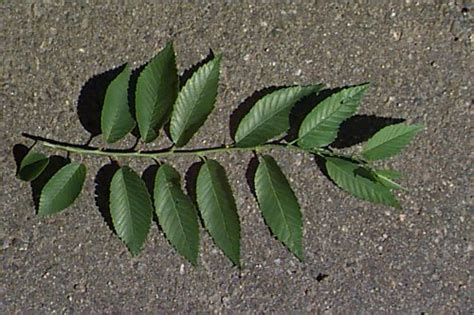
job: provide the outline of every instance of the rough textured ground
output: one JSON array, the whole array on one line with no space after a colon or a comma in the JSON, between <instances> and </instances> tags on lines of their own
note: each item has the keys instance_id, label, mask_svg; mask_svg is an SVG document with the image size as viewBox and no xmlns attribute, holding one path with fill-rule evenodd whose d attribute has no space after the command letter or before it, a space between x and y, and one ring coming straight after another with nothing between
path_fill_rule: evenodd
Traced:
<instances>
[{"instance_id":1,"label":"rough textured ground","mask_svg":"<svg viewBox=\"0 0 474 315\"><path fill-rule=\"evenodd\" d=\"M317 4L239 4L232 2L216 4L143 4L114 5L112 1L81 1L65 4L61 1L2 1L0 13L2 53L1 76L2 133L1 176L3 183L1 220L1 313L135 313L159 311L174 312L317 312L473 313L472 284L472 193L470 189L472 121L472 67L471 9L462 1L406 1L389 4L342 1L338 4L321 1ZM133 259L115 235L108 229L94 203L94 176L106 160L86 158L88 176L83 193L70 209L46 220L36 217L29 184L16 180L12 147L18 143L32 144L20 135L25 132L82 144L89 137L77 118L77 102L81 88L89 78L128 61L135 67L146 61L170 39L174 40L181 71L205 57L210 48L224 54L218 106L190 146L216 145L230 141L228 130L230 113L248 96L264 86L324 82L333 87L370 81L372 85L359 113L402 118L427 125L425 130L404 154L385 164L401 169L408 175L402 182L412 190L400 196L403 211L361 202L337 189L321 173L310 156L275 153L296 192L304 211L305 262L300 263L272 237L260 216L244 177L250 154L223 155L218 158L229 173L242 221L242 270L236 268L218 251L204 231L199 267L193 268L174 252L155 225L142 254ZM184 174L194 159L181 159L172 163ZM136 171L142 171L149 164L133 162Z\"/></svg>"}]
</instances>

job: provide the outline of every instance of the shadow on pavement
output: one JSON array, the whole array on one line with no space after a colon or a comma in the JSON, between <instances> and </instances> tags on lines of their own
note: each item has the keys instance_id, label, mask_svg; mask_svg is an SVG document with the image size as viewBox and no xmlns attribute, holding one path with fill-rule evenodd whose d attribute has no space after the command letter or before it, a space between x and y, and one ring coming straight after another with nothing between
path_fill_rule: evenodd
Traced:
<instances>
[{"instance_id":1,"label":"shadow on pavement","mask_svg":"<svg viewBox=\"0 0 474 315\"><path fill-rule=\"evenodd\" d=\"M110 210L109 202L110 196L110 187L112 179L114 175L119 169L119 165L115 162L112 162L101 167L96 175L94 182L95 184L95 202L98 209L107 225L111 231L115 234L117 234L114 227Z\"/></svg>"}]
</instances>

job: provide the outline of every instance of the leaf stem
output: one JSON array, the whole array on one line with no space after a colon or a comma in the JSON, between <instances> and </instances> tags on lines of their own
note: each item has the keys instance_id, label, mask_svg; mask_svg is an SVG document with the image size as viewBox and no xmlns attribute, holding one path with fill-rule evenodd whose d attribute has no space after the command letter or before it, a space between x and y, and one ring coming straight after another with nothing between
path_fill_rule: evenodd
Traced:
<instances>
[{"instance_id":1,"label":"leaf stem","mask_svg":"<svg viewBox=\"0 0 474 315\"><path fill-rule=\"evenodd\" d=\"M83 156L87 155L98 156L102 156L110 158L144 158L153 159L166 158L172 156L193 156L201 158L206 155L220 153L247 152L260 152L275 149L285 149L318 155L322 157L329 156L345 157L354 159L354 156L347 156L335 153L323 148L306 149L287 143L268 143L256 146L248 147L237 147L234 145L226 145L215 147L191 149L179 149L174 146L162 150L146 151L137 151L130 149L110 149L73 144L58 141L28 134L23 134L24 137L31 139L48 148L64 151L70 153L75 153Z\"/></svg>"}]
</instances>

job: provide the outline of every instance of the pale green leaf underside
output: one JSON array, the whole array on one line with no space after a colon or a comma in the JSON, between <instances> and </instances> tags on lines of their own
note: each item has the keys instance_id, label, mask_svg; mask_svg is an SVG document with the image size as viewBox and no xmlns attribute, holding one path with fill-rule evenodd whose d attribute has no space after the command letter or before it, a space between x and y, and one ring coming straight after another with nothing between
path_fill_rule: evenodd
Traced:
<instances>
[{"instance_id":1,"label":"pale green leaf underside","mask_svg":"<svg viewBox=\"0 0 474 315\"><path fill-rule=\"evenodd\" d=\"M49 159L44 155L40 153L30 150L23 159L20 164L19 170L17 176L20 179L26 181L31 181L35 179L42 173L49 163Z\"/></svg>"},{"instance_id":2,"label":"pale green leaf underside","mask_svg":"<svg viewBox=\"0 0 474 315\"><path fill-rule=\"evenodd\" d=\"M395 170L389 169L382 169L380 170L376 170L377 174L381 175L390 179L397 179L402 178L403 175L399 172Z\"/></svg>"},{"instance_id":3,"label":"pale green leaf underside","mask_svg":"<svg viewBox=\"0 0 474 315\"><path fill-rule=\"evenodd\" d=\"M374 173L378 182L379 182L386 187L390 189L402 190L407 191L407 189L403 187L399 184L394 181L393 175L397 176L402 174L394 174L387 170L374 170Z\"/></svg>"},{"instance_id":4,"label":"pale green leaf underside","mask_svg":"<svg viewBox=\"0 0 474 315\"><path fill-rule=\"evenodd\" d=\"M297 101L306 96L318 92L322 87L322 85L315 85L311 86L297 86L280 89L265 96L259 100L243 118L238 127L235 136L236 145L240 147L248 147L262 144L274 137L278 136L289 129L289 117L291 109Z\"/></svg>"},{"instance_id":5,"label":"pale green leaf underside","mask_svg":"<svg viewBox=\"0 0 474 315\"><path fill-rule=\"evenodd\" d=\"M180 183L180 176L174 168L165 164L159 168L155 178L154 197L155 209L159 223L169 241L176 249L183 256L194 265L196 266L199 247L199 231L197 214L193 204L189 197L182 191Z\"/></svg>"},{"instance_id":6,"label":"pale green leaf underside","mask_svg":"<svg viewBox=\"0 0 474 315\"><path fill-rule=\"evenodd\" d=\"M261 156L261 158L255 174L255 190L260 208L267 224L270 228L273 234L297 257L301 260L303 259L302 234L302 217L298 202L285 176L282 172L274 159L268 155Z\"/></svg>"},{"instance_id":7,"label":"pale green leaf underside","mask_svg":"<svg viewBox=\"0 0 474 315\"><path fill-rule=\"evenodd\" d=\"M144 142L152 142L158 135L158 130L167 120L177 96L178 90L178 75L176 65L175 56L172 43L168 43L149 63L142 71L137 81L136 92L136 117L141 137Z\"/></svg>"},{"instance_id":8,"label":"pale green leaf underside","mask_svg":"<svg viewBox=\"0 0 474 315\"><path fill-rule=\"evenodd\" d=\"M40 197L38 213L40 215L48 215L56 213L66 208L71 205L80 193L85 179L86 172L86 168L83 164L75 163L71 163L64 166L54 174L42 189Z\"/></svg>"},{"instance_id":9,"label":"pale green leaf underside","mask_svg":"<svg viewBox=\"0 0 474 315\"><path fill-rule=\"evenodd\" d=\"M128 85L131 72L127 64L122 71L110 84L107 89L101 115L101 128L104 138L107 143L113 143L121 139L131 131L132 131L136 124L130 112L128 101Z\"/></svg>"},{"instance_id":10,"label":"pale green leaf underside","mask_svg":"<svg viewBox=\"0 0 474 315\"><path fill-rule=\"evenodd\" d=\"M144 182L129 166L123 166L113 176L110 187L110 210L114 227L119 237L127 246L133 255L138 255L142 247L145 242L150 229L153 209L151 199Z\"/></svg>"},{"instance_id":11,"label":"pale green leaf underside","mask_svg":"<svg viewBox=\"0 0 474 315\"><path fill-rule=\"evenodd\" d=\"M378 203L400 208L400 204L392 194L390 190L372 178L370 172L362 167L358 164L343 159L332 157L328 157L326 160L326 167L330 178L342 189L357 197L371 202Z\"/></svg>"},{"instance_id":12,"label":"pale green leaf underside","mask_svg":"<svg viewBox=\"0 0 474 315\"><path fill-rule=\"evenodd\" d=\"M359 86L349 87L344 89L336 93L325 99L320 103L306 116L301 125L299 131L299 135L298 146L305 148L316 148L328 145L335 140L341 123L355 113L364 94L368 87L368 83Z\"/></svg>"},{"instance_id":13,"label":"pale green leaf underside","mask_svg":"<svg viewBox=\"0 0 474 315\"><path fill-rule=\"evenodd\" d=\"M379 131L373 136L368 141L363 148L361 155L368 160L380 160L389 158L397 154L406 147L417 133L423 129L423 125L409 125L402 123L399 124L391 125L384 128Z\"/></svg>"},{"instance_id":14,"label":"pale green leaf underside","mask_svg":"<svg viewBox=\"0 0 474 315\"><path fill-rule=\"evenodd\" d=\"M179 93L171 115L170 131L171 137L176 146L180 147L185 145L203 124L213 108L216 100L219 76L219 68L221 56L219 55L198 69L186 83Z\"/></svg>"},{"instance_id":15,"label":"pale green leaf underside","mask_svg":"<svg viewBox=\"0 0 474 315\"><path fill-rule=\"evenodd\" d=\"M206 228L209 232L217 246L228 256L235 265L240 265L240 226L235 201L223 167L216 160L206 160L204 164L202 165L197 178L197 185L196 189L198 206Z\"/></svg>"}]
</instances>

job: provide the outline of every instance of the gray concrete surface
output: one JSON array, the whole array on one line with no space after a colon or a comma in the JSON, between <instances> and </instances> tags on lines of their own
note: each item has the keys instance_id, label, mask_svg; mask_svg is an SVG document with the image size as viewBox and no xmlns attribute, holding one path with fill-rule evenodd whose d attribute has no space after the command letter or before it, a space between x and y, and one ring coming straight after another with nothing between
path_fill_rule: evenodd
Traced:
<instances>
[{"instance_id":1,"label":"gray concrete surface","mask_svg":"<svg viewBox=\"0 0 474 315\"><path fill-rule=\"evenodd\" d=\"M205 2L155 5L134 1L119 5L112 1L2 1L0 13L2 51L1 74L2 134L1 175L3 183L1 219L1 313L177 313L239 312L314 313L473 313L472 284L472 193L470 189L472 121L472 58L471 9L464 1L407 1L340 1L297 2L293 4L220 2L212 5ZM407 175L403 182L412 191L400 195L403 211L362 202L336 189L321 173L310 156L274 153L296 191L304 213L305 263L298 262L267 230L245 181L245 171L251 154L219 155L218 159L229 172L242 223L242 270L236 268L217 250L203 230L199 267L193 268L175 253L155 225L142 254L134 259L106 226L94 202L94 176L106 159L85 158L89 172L83 193L71 209L48 219L36 218L29 184L16 180L12 147L18 143L32 144L20 136L23 131L81 144L89 137L77 118L76 105L81 87L92 76L129 61L135 67L147 60L170 39L174 40L181 71L204 57L210 48L224 55L217 108L189 146L217 145L229 141L228 118L237 105L250 94L264 86L324 82L333 87L372 81L372 85L359 113L401 118L425 124L427 128L404 154L384 164L401 170ZM194 159L170 161L184 174ZM143 171L149 162L130 162L137 171Z\"/></svg>"}]
</instances>

